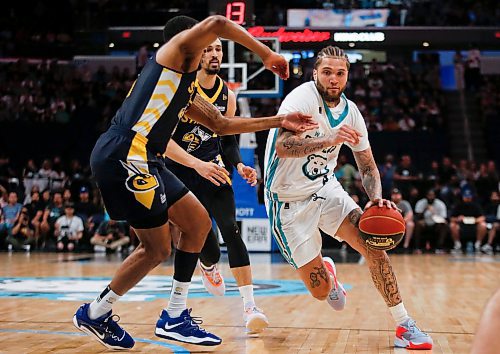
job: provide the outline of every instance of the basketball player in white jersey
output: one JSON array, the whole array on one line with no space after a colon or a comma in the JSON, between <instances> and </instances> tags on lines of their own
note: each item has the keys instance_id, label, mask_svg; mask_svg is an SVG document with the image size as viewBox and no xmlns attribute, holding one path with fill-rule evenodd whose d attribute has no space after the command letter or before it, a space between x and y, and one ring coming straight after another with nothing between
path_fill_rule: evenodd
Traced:
<instances>
[{"instance_id":1,"label":"basketball player in white jersey","mask_svg":"<svg viewBox=\"0 0 500 354\"><path fill-rule=\"evenodd\" d=\"M265 157L265 199L273 235L285 259L293 266L312 295L319 300L326 300L336 310L342 310L345 304L345 291L336 277L333 260L321 256L321 238L319 229L336 238L345 241L366 259L374 284L383 297L397 325L395 346L411 349L431 349L433 343L431 337L419 329L404 307L393 270L386 252L369 249L359 234L358 224L362 211L344 190L333 174L341 144L345 143L353 152L365 190L370 199L367 207L377 203L380 207L397 208L393 203L382 198L382 190L379 172L373 157L364 120L356 105L343 94L348 79L349 63L345 52L337 47L328 46L318 53L313 72L314 80L303 84L292 91L282 103L278 114L296 111L312 115L319 125L318 129L296 134L285 129L272 129L268 138Z\"/></svg>"}]
</instances>

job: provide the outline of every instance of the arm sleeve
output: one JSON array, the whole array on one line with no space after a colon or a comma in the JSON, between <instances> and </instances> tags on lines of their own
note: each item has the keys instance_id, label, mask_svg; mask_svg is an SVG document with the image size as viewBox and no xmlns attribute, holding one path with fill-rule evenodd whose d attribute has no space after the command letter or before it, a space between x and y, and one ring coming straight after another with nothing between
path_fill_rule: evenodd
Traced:
<instances>
[{"instance_id":1,"label":"arm sleeve","mask_svg":"<svg viewBox=\"0 0 500 354\"><path fill-rule=\"evenodd\" d=\"M239 145L235 135L229 135L227 136L222 136L221 139L222 150L224 155L232 165L236 168L238 164L242 161L241 155L239 149Z\"/></svg>"},{"instance_id":2,"label":"arm sleeve","mask_svg":"<svg viewBox=\"0 0 500 354\"><path fill-rule=\"evenodd\" d=\"M350 105L349 109L353 110L352 111L353 117L353 128L359 132L360 132L361 136L357 145L352 145L346 142L345 144L350 147L352 151L359 152L368 149L370 145L368 138L368 133L364 119L361 113L355 104L349 101L346 103Z\"/></svg>"},{"instance_id":3,"label":"arm sleeve","mask_svg":"<svg viewBox=\"0 0 500 354\"><path fill-rule=\"evenodd\" d=\"M84 227L83 222L81 218L76 216L77 220L76 228L78 232L80 232L84 230Z\"/></svg>"},{"instance_id":4,"label":"arm sleeve","mask_svg":"<svg viewBox=\"0 0 500 354\"><path fill-rule=\"evenodd\" d=\"M416 213L420 214L424 212L425 206L424 207L424 202L423 200L419 200L416 204L415 209L415 213Z\"/></svg>"}]
</instances>

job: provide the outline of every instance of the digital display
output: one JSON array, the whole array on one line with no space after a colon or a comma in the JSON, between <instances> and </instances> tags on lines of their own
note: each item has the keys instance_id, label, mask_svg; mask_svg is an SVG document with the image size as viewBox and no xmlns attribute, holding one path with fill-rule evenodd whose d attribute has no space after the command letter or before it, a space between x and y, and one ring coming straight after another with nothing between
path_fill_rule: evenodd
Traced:
<instances>
[{"instance_id":1,"label":"digital display","mask_svg":"<svg viewBox=\"0 0 500 354\"><path fill-rule=\"evenodd\" d=\"M231 1L209 0L209 11L211 15L216 14L222 15L240 25L245 26L251 26L253 22L254 0L236 1Z\"/></svg>"}]
</instances>

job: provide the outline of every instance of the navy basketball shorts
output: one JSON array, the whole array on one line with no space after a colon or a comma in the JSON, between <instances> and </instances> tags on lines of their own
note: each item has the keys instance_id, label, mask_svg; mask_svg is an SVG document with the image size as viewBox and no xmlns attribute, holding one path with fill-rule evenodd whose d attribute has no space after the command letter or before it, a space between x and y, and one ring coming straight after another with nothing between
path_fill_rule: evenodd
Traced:
<instances>
[{"instance_id":1,"label":"navy basketball shorts","mask_svg":"<svg viewBox=\"0 0 500 354\"><path fill-rule=\"evenodd\" d=\"M90 160L92 171L102 196L106 210L112 220L127 220L132 227L139 229L147 229L161 226L168 221L168 207L187 194L188 190L181 181L166 168L162 159L146 149L147 141L145 137L132 131L119 127L113 126L99 138L92 152Z\"/></svg>"}]
</instances>

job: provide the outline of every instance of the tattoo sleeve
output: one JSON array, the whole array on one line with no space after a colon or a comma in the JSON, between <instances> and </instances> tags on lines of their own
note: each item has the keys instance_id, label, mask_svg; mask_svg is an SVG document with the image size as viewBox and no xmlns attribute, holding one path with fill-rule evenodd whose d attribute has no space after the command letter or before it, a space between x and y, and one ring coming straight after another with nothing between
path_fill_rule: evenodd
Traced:
<instances>
[{"instance_id":1,"label":"tattoo sleeve","mask_svg":"<svg viewBox=\"0 0 500 354\"><path fill-rule=\"evenodd\" d=\"M326 282L328 283L329 281L329 277L325 267L321 266L322 267L314 267L314 271L310 273L310 276L311 288L315 288L320 286L321 284L320 280L322 279Z\"/></svg>"},{"instance_id":2,"label":"tattoo sleeve","mask_svg":"<svg viewBox=\"0 0 500 354\"><path fill-rule=\"evenodd\" d=\"M285 129L281 129L276 143L276 151L279 157L286 158L298 158L307 156L315 152L320 151L331 146L331 137L324 137L310 138L306 139L299 136L292 132Z\"/></svg>"},{"instance_id":3,"label":"tattoo sleeve","mask_svg":"<svg viewBox=\"0 0 500 354\"><path fill-rule=\"evenodd\" d=\"M382 198L382 191L380 175L377 167L373 157L371 148L358 152L354 152L354 156L359 169L363 185L366 192L368 196L371 201Z\"/></svg>"},{"instance_id":4,"label":"tattoo sleeve","mask_svg":"<svg viewBox=\"0 0 500 354\"><path fill-rule=\"evenodd\" d=\"M357 250L361 246L364 250L364 255L371 274L372 280L375 286L384 299L388 307L392 307L397 305L402 302L402 299L399 290L396 277L389 258L386 252L384 251L373 250L367 247L361 236L356 238L358 245L354 246Z\"/></svg>"}]
</instances>

